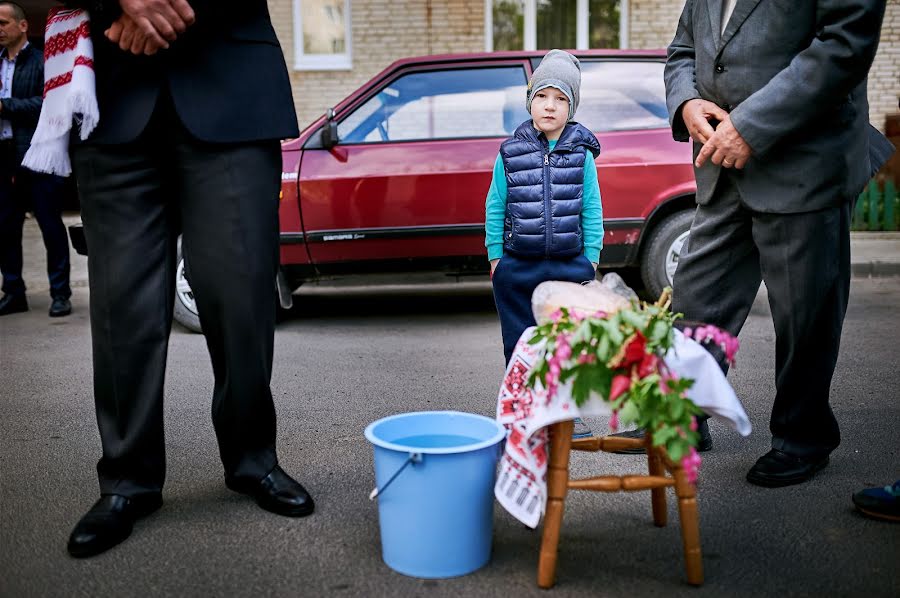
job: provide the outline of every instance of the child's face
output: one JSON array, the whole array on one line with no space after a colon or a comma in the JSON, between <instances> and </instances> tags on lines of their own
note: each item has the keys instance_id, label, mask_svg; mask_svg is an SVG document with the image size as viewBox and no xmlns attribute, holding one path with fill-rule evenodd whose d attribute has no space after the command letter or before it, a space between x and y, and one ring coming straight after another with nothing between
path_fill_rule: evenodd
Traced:
<instances>
[{"instance_id":1,"label":"child's face","mask_svg":"<svg viewBox=\"0 0 900 598\"><path fill-rule=\"evenodd\" d=\"M553 87L548 87L534 93L531 105L531 114L535 128L544 133L549 140L557 140L568 120L569 112L569 100L563 92Z\"/></svg>"}]
</instances>

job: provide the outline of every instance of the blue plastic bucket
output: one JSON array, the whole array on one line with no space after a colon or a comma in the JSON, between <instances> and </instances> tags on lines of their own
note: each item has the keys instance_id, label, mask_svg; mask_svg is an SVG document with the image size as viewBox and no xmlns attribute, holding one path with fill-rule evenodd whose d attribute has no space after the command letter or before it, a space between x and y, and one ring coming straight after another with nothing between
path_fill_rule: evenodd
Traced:
<instances>
[{"instance_id":1,"label":"blue plastic bucket","mask_svg":"<svg viewBox=\"0 0 900 598\"><path fill-rule=\"evenodd\" d=\"M365 436L374 445L374 462L383 560L391 568L403 574L420 578L446 578L468 574L484 566L490 559L493 517L493 489L501 443L505 436L505 429L493 419L463 412L435 411L408 413L387 417L371 423L365 430Z\"/></svg>"}]
</instances>

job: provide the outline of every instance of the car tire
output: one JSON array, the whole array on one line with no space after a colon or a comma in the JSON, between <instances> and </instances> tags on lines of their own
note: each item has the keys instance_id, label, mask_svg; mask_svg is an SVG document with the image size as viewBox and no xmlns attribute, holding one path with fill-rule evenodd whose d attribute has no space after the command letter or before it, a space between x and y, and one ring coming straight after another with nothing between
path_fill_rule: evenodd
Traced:
<instances>
[{"instance_id":1,"label":"car tire","mask_svg":"<svg viewBox=\"0 0 900 598\"><path fill-rule=\"evenodd\" d=\"M665 287L671 287L675 270L683 247L688 238L689 233L694 214L694 210L684 210L670 215L653 229L642 254L641 265L641 276L644 283L647 295L654 300L659 297Z\"/></svg>"},{"instance_id":2,"label":"car tire","mask_svg":"<svg viewBox=\"0 0 900 598\"><path fill-rule=\"evenodd\" d=\"M174 306L174 320L189 330L195 332L202 333L202 330L196 304L185 269L185 262L182 250L182 240L180 235L177 244L176 269L176 284Z\"/></svg>"}]
</instances>

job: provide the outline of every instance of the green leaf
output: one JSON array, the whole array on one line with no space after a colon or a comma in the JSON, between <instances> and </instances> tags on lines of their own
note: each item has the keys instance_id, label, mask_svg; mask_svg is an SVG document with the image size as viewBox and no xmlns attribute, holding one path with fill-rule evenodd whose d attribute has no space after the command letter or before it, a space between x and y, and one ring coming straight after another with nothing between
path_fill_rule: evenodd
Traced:
<instances>
[{"instance_id":1,"label":"green leaf","mask_svg":"<svg viewBox=\"0 0 900 598\"><path fill-rule=\"evenodd\" d=\"M651 331L650 340L657 343L662 341L665 339L671 328L667 322L660 320L658 320L653 323Z\"/></svg>"},{"instance_id":2,"label":"green leaf","mask_svg":"<svg viewBox=\"0 0 900 598\"><path fill-rule=\"evenodd\" d=\"M643 329L646 324L646 318L641 316L640 314L632 310L622 310L618 312L620 314L622 321L638 329Z\"/></svg>"},{"instance_id":3,"label":"green leaf","mask_svg":"<svg viewBox=\"0 0 900 598\"><path fill-rule=\"evenodd\" d=\"M682 439L678 438L677 440L674 440L668 444L666 450L671 460L677 463L681 461L684 456L689 452L689 445Z\"/></svg>"},{"instance_id":4,"label":"green leaf","mask_svg":"<svg viewBox=\"0 0 900 598\"><path fill-rule=\"evenodd\" d=\"M619 416L619 422L624 425L630 424L637 420L639 413L638 408L634 401L626 401L619 411L618 418Z\"/></svg>"}]
</instances>

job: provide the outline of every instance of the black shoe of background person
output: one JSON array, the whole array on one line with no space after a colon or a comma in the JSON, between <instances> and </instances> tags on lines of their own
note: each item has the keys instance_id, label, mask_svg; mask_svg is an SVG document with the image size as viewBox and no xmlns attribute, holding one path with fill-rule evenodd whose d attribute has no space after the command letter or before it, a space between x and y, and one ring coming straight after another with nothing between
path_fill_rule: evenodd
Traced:
<instances>
[{"instance_id":1,"label":"black shoe of background person","mask_svg":"<svg viewBox=\"0 0 900 598\"><path fill-rule=\"evenodd\" d=\"M29 308L25 294L18 295L4 294L0 300L0 316L28 311Z\"/></svg>"},{"instance_id":2,"label":"black shoe of background person","mask_svg":"<svg viewBox=\"0 0 900 598\"><path fill-rule=\"evenodd\" d=\"M812 478L815 473L829 464L829 457L805 458L792 455L776 449L772 449L766 454L762 456L748 472L746 478L748 482L760 486L773 488L787 486L802 483Z\"/></svg>"},{"instance_id":3,"label":"black shoe of background person","mask_svg":"<svg viewBox=\"0 0 900 598\"><path fill-rule=\"evenodd\" d=\"M69 315L72 310L71 302L68 298L60 297L54 297L49 311L49 317L61 317Z\"/></svg>"},{"instance_id":4,"label":"black shoe of background person","mask_svg":"<svg viewBox=\"0 0 900 598\"><path fill-rule=\"evenodd\" d=\"M713 444L708 425L708 419L698 420L698 432L700 436L697 448L697 452L707 452L711 450ZM613 434L610 436L626 438L643 439L645 434L645 430L641 429L632 430ZM622 450L613 451L618 454L646 454L646 449L642 446L641 447L620 449Z\"/></svg>"},{"instance_id":5,"label":"black shoe of background person","mask_svg":"<svg viewBox=\"0 0 900 598\"><path fill-rule=\"evenodd\" d=\"M146 516L160 508L163 502L159 493L130 498L119 495L103 495L80 520L70 535L67 548L70 555L76 558L84 558L94 556L106 551L128 538L132 531L134 522L138 519Z\"/></svg>"},{"instance_id":6,"label":"black shoe of background person","mask_svg":"<svg viewBox=\"0 0 900 598\"><path fill-rule=\"evenodd\" d=\"M292 517L299 517L306 516L312 513L314 509L314 501L301 484L292 478L277 465L271 472L260 481L254 482L226 478L226 486L233 491L251 496L261 508L280 515Z\"/></svg>"}]
</instances>

